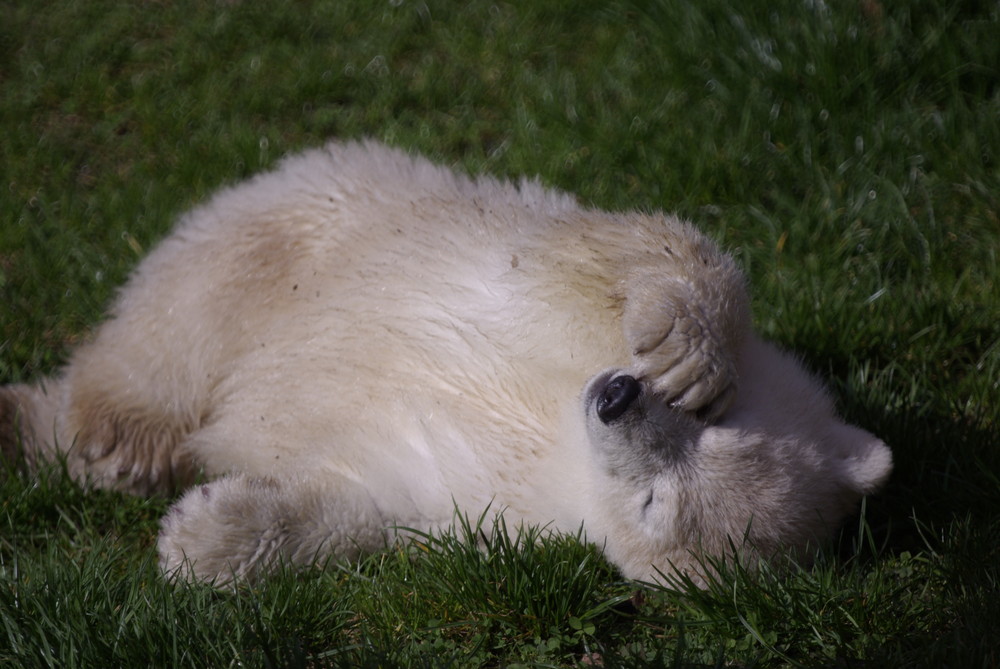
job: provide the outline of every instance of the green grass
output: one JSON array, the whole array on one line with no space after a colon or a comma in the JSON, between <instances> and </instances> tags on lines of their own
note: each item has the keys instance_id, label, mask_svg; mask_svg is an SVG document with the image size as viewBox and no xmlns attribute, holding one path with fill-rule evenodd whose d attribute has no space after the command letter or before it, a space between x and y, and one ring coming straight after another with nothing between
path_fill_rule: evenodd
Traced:
<instances>
[{"instance_id":1,"label":"green grass","mask_svg":"<svg viewBox=\"0 0 1000 669\"><path fill-rule=\"evenodd\" d=\"M750 575L730 567L711 587L638 590L572 538L501 537L482 550L468 548L477 523L351 565L277 577L233 594L165 583L155 569L156 522L168 503L82 490L58 470L0 479L0 666L566 666L599 660L607 667L663 666L991 667L1000 662L1000 270L1000 16L995 5L927 0L905 3L630 0L485 2L122 2L72 1L0 4L0 383L51 373L97 322L116 287L178 214L219 186L261 170L283 155L331 137L375 136L477 173L534 174L601 207L667 208L689 217L735 252L751 275L758 328L828 380L845 415L888 441L897 465L891 483L811 566Z\"/></svg>"}]
</instances>

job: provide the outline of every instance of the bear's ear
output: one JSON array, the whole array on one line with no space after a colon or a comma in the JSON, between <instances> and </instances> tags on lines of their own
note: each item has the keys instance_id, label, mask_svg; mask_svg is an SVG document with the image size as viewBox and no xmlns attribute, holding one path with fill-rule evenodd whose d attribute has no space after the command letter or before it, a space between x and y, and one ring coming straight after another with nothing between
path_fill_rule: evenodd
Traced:
<instances>
[{"instance_id":1,"label":"bear's ear","mask_svg":"<svg viewBox=\"0 0 1000 669\"><path fill-rule=\"evenodd\" d=\"M849 488L861 495L871 494L879 490L887 480L892 470L892 454L886 444L868 432L849 425L839 425L833 437L840 449L842 483Z\"/></svg>"}]
</instances>

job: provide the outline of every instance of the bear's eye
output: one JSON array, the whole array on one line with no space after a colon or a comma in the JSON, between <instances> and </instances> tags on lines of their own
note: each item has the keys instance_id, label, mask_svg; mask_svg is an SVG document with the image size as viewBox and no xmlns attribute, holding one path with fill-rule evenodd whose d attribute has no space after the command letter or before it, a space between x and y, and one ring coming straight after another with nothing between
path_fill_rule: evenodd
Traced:
<instances>
[{"instance_id":1,"label":"bear's eye","mask_svg":"<svg viewBox=\"0 0 1000 669\"><path fill-rule=\"evenodd\" d=\"M642 387L634 377L623 375L610 380L597 397L596 404L597 413L602 422L607 424L619 418L639 395Z\"/></svg>"}]
</instances>

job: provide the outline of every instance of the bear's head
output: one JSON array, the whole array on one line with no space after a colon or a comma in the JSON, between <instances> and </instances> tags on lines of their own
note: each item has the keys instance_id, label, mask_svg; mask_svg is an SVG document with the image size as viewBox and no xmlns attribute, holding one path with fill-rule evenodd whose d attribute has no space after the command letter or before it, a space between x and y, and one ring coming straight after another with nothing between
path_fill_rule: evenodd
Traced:
<instances>
[{"instance_id":1,"label":"bear's head","mask_svg":"<svg viewBox=\"0 0 1000 669\"><path fill-rule=\"evenodd\" d=\"M742 383L733 404L715 424L706 424L650 392L646 383L624 370L608 370L592 378L582 394L583 410L592 456L594 476L588 534L591 540L600 542L603 534L605 555L629 578L660 581L658 573L680 569L700 581L705 556L732 557L733 547L745 563L784 552L804 557L830 536L863 496L878 489L891 472L891 452L879 439L838 419L823 389L794 363L779 356L771 372Z\"/></svg>"}]
</instances>

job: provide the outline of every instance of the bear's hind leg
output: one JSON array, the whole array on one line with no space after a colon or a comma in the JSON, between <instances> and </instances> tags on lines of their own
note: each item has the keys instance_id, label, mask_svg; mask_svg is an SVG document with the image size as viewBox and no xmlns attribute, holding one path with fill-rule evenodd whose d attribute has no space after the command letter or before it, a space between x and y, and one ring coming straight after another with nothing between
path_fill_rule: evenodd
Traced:
<instances>
[{"instance_id":1,"label":"bear's hind leg","mask_svg":"<svg viewBox=\"0 0 1000 669\"><path fill-rule=\"evenodd\" d=\"M197 427L195 417L185 418L151 406L138 407L118 402L106 394L99 392L71 398L68 413L68 422L72 427L72 443L65 449L71 473L100 487L111 488L139 495L169 494L191 483L197 470L196 464L190 454L179 446L186 436Z\"/></svg>"},{"instance_id":2,"label":"bear's hind leg","mask_svg":"<svg viewBox=\"0 0 1000 669\"><path fill-rule=\"evenodd\" d=\"M207 582L218 586L245 579L252 581L280 563L304 567L331 558L352 559L364 551L376 550L385 544L389 529L367 490L344 478L329 473L322 481L301 477L265 478L239 474L232 474L191 489L173 506L162 520L158 545L161 569L168 575Z\"/></svg>"},{"instance_id":3,"label":"bear's hind leg","mask_svg":"<svg viewBox=\"0 0 1000 669\"><path fill-rule=\"evenodd\" d=\"M23 463L29 468L34 468L39 460L44 458L45 438L53 439L56 410L56 398L40 386L31 386L18 384L0 387L0 458L9 463L19 462L23 456Z\"/></svg>"},{"instance_id":4,"label":"bear's hind leg","mask_svg":"<svg viewBox=\"0 0 1000 669\"><path fill-rule=\"evenodd\" d=\"M76 479L98 487L111 488L141 495L160 493L168 494L190 483L197 469L191 455L179 446L187 434L197 427L198 418L167 411L147 399L144 405L134 388L116 395L113 388L90 383L81 383L79 378L63 377L44 381L36 385L13 385L0 387L0 454L8 463L21 461L31 470L43 463L63 456L69 473Z\"/></svg>"}]
</instances>

